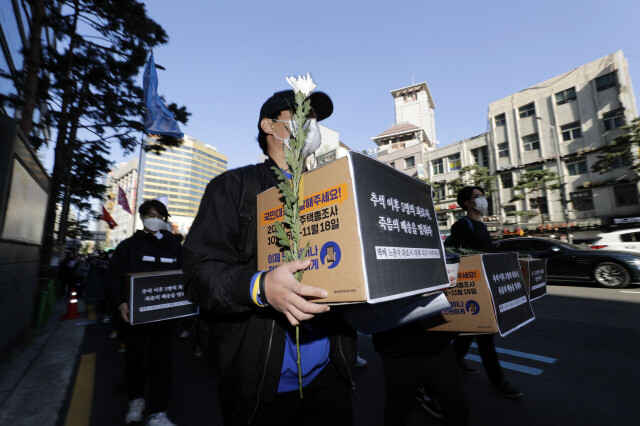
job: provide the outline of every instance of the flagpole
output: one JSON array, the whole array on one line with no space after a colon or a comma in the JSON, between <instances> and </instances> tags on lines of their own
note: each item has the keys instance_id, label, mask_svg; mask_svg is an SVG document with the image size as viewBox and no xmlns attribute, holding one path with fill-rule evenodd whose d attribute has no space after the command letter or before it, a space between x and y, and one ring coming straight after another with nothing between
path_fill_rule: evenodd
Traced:
<instances>
[{"instance_id":1,"label":"flagpole","mask_svg":"<svg viewBox=\"0 0 640 426\"><path fill-rule=\"evenodd\" d=\"M132 234L136 232L137 221L138 215L138 211L140 196L141 188L143 181L143 161L144 145L146 137L146 134L143 132L141 140L138 167L137 183L136 185L135 200L133 214L133 221Z\"/></svg>"}]
</instances>

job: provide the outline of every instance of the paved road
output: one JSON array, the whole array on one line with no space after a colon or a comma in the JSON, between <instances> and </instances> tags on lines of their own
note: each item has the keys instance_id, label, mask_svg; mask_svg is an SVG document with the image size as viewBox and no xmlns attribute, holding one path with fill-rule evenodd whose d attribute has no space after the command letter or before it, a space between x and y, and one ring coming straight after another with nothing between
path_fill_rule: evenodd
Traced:
<instances>
[{"instance_id":1,"label":"paved road","mask_svg":"<svg viewBox=\"0 0 640 426\"><path fill-rule=\"evenodd\" d=\"M567 285L551 285L547 296L532 303L537 320L506 337L496 339L500 357L511 381L525 392L524 399L509 400L493 392L484 374L464 377L474 425L604 425L611 423L618 425L638 425L635 403L640 374L636 366L639 359L636 344L640 339L640 288L631 288L624 291ZM192 337L185 340L175 339L175 372L170 417L179 425L212 425L221 424L216 389L216 375L206 357L195 358ZM95 353L95 377L89 384L92 391L90 425L97 426L121 424L125 413L126 395L119 389L123 381L123 355L117 353L117 342L108 338L110 326L99 322L87 326L78 361L87 364ZM357 392L353 396L356 425L381 425L384 396L380 359L374 351L369 336L361 336L359 343L361 354L370 364L356 372ZM436 425L440 423L426 414L416 404L411 417L411 425ZM71 403L71 388L59 417L58 425L63 425ZM476 349L472 348L469 355L469 363L481 369Z\"/></svg>"}]
</instances>

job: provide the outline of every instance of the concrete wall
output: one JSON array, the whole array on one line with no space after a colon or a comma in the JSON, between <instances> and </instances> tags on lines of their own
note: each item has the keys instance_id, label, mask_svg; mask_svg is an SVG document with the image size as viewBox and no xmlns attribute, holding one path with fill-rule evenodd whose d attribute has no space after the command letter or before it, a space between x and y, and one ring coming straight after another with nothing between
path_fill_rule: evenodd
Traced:
<instances>
[{"instance_id":1,"label":"concrete wall","mask_svg":"<svg viewBox=\"0 0 640 426\"><path fill-rule=\"evenodd\" d=\"M42 238L42 229L49 190L49 178L34 152L24 138L19 135L14 122L10 118L0 115L0 325L0 359L5 358L24 338L34 319L38 290L43 284L38 282L40 267L40 253Z\"/></svg>"}]
</instances>

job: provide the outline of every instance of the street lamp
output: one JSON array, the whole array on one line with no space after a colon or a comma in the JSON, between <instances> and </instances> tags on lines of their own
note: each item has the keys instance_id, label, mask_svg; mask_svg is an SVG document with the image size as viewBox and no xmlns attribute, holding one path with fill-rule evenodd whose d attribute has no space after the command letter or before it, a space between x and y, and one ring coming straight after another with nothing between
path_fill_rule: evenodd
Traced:
<instances>
[{"instance_id":1,"label":"street lamp","mask_svg":"<svg viewBox=\"0 0 640 426\"><path fill-rule=\"evenodd\" d=\"M568 218L566 191L565 186L564 173L561 160L559 139L556 134L556 128L547 122L549 128L554 142L555 155L559 178L561 198L563 217L565 224L565 231L568 243L572 243L573 241ZM536 116L536 119L542 122L546 121L542 117Z\"/></svg>"}]
</instances>

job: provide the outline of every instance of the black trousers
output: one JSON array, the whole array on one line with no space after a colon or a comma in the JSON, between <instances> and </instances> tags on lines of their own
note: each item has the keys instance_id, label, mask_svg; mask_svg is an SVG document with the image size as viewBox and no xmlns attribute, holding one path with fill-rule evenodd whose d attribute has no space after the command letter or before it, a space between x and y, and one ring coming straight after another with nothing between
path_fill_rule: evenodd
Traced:
<instances>
[{"instance_id":1,"label":"black trousers","mask_svg":"<svg viewBox=\"0 0 640 426\"><path fill-rule=\"evenodd\" d=\"M330 361L315 379L303 389L303 396L301 400L299 390L277 394L274 400L268 403L261 402L250 426L270 426L274 425L283 426L348 426L353 425L350 388ZM219 391L221 407L225 426L246 426L247 424L239 413L233 408L233 404L228 400L224 385L221 385Z\"/></svg>"},{"instance_id":2,"label":"black trousers","mask_svg":"<svg viewBox=\"0 0 640 426\"><path fill-rule=\"evenodd\" d=\"M415 402L416 388L424 383L429 395L438 399L443 413L443 422L448 425L467 425L469 415L467 401L454 356L450 345L447 345L440 353L406 357L392 357L381 354L386 384L386 403L384 413L384 422L385 426L398 425L405 425Z\"/></svg>"},{"instance_id":3,"label":"black trousers","mask_svg":"<svg viewBox=\"0 0 640 426\"><path fill-rule=\"evenodd\" d=\"M453 347L458 365L462 362L474 338L476 338L479 353L481 357L484 368L489 379L493 384L498 385L504 380L504 374L500 365L495 349L494 338L494 334L481 334L475 336L473 335L457 336L453 343Z\"/></svg>"},{"instance_id":4,"label":"black trousers","mask_svg":"<svg viewBox=\"0 0 640 426\"><path fill-rule=\"evenodd\" d=\"M147 374L149 387L148 410L151 414L168 410L171 389L172 375L171 348L173 339L172 332L174 321L161 321L159 322L127 326L124 335L124 339L126 346L126 378L128 398L131 400L145 397L146 378Z\"/></svg>"}]
</instances>

